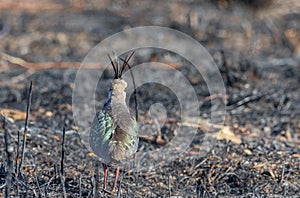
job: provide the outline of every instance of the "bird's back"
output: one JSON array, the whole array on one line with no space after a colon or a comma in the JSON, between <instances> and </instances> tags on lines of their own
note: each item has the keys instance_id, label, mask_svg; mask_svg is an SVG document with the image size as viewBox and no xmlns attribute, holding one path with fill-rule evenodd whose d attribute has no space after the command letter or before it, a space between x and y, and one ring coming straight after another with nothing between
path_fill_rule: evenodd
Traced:
<instances>
[{"instance_id":1,"label":"bird's back","mask_svg":"<svg viewBox=\"0 0 300 198\"><path fill-rule=\"evenodd\" d=\"M101 158L102 161L107 164L111 164L120 163L133 154L137 151L138 143L138 126L135 118L131 116L127 106L125 102L125 96L120 96L126 92L120 94L116 91L109 95L107 102L104 107L101 111L97 113L93 121L92 126L90 130L89 139L90 145L96 155ZM117 82L122 82L124 80L119 80Z\"/></svg>"}]
</instances>

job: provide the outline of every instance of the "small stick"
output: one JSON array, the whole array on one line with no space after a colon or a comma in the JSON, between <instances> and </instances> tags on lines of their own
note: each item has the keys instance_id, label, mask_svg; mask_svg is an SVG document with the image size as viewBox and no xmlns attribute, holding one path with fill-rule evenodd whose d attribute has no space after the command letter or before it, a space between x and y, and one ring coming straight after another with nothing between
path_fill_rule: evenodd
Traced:
<instances>
[{"instance_id":1,"label":"small stick","mask_svg":"<svg viewBox=\"0 0 300 198\"><path fill-rule=\"evenodd\" d=\"M81 175L80 174L79 181L79 194L80 198L82 197L82 189L81 187L82 183L81 185L82 181Z\"/></svg>"},{"instance_id":2,"label":"small stick","mask_svg":"<svg viewBox=\"0 0 300 198\"><path fill-rule=\"evenodd\" d=\"M5 149L7 156L7 169L6 182L5 193L5 197L8 198L9 196L10 189L12 177L12 167L11 154L12 150L13 149L9 148L8 136L9 136L8 132L6 128L6 120L4 116L3 115L2 123L2 127L4 130L5 145Z\"/></svg>"},{"instance_id":3,"label":"small stick","mask_svg":"<svg viewBox=\"0 0 300 198\"><path fill-rule=\"evenodd\" d=\"M63 197L65 198L67 197L66 192L65 186L64 173L64 156L65 150L64 146L65 138L65 127L63 127L63 134L61 148L61 164L59 174L62 186L63 192Z\"/></svg>"},{"instance_id":4,"label":"small stick","mask_svg":"<svg viewBox=\"0 0 300 198\"><path fill-rule=\"evenodd\" d=\"M60 172L60 178L62 186L63 192L63 197L66 198L67 198L65 184L64 177Z\"/></svg>"},{"instance_id":5,"label":"small stick","mask_svg":"<svg viewBox=\"0 0 300 198\"><path fill-rule=\"evenodd\" d=\"M224 52L222 49L221 53L222 57L222 62L223 62L222 66L225 70L226 79L228 86L232 86L233 84L232 80L229 74L230 71L229 70L227 60Z\"/></svg>"},{"instance_id":6,"label":"small stick","mask_svg":"<svg viewBox=\"0 0 300 198\"><path fill-rule=\"evenodd\" d=\"M96 198L100 197L99 194L98 190L99 188L99 164L97 161L94 168L95 168L94 186L94 197Z\"/></svg>"},{"instance_id":7,"label":"small stick","mask_svg":"<svg viewBox=\"0 0 300 198\"><path fill-rule=\"evenodd\" d=\"M18 129L18 133L17 146L17 151L15 161L15 174L18 175L19 174L18 171L18 164L20 161L19 149L20 147L20 132Z\"/></svg>"},{"instance_id":8,"label":"small stick","mask_svg":"<svg viewBox=\"0 0 300 198\"><path fill-rule=\"evenodd\" d=\"M18 173L22 173L20 171L24 158L25 149L26 145L27 131L29 116L31 103L32 93L32 82L31 80L30 85L27 98L27 104L26 115L24 131L23 136L22 152L21 154L20 163L18 169Z\"/></svg>"},{"instance_id":9,"label":"small stick","mask_svg":"<svg viewBox=\"0 0 300 198\"><path fill-rule=\"evenodd\" d=\"M62 176L64 173L64 169L63 171L64 167L64 156L65 150L64 146L65 138L65 127L63 127L63 134L61 148L61 168L60 172Z\"/></svg>"},{"instance_id":10,"label":"small stick","mask_svg":"<svg viewBox=\"0 0 300 198\"><path fill-rule=\"evenodd\" d=\"M20 161L20 152L19 154L20 146L20 132L18 129L18 133L17 146L17 151L15 161L15 175L18 176L19 174L18 169L19 171L18 166L18 165ZM16 182L16 185L17 197L20 197L19 192L19 182Z\"/></svg>"}]
</instances>

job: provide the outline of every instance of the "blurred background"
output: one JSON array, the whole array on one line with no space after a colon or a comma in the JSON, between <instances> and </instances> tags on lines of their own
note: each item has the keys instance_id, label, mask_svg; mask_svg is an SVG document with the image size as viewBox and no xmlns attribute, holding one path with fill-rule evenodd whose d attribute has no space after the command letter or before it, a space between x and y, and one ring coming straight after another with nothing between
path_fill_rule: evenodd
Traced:
<instances>
[{"instance_id":1,"label":"blurred background","mask_svg":"<svg viewBox=\"0 0 300 198\"><path fill-rule=\"evenodd\" d=\"M92 196L96 175L100 174L100 184L103 174L94 168L97 161L88 151L82 148L72 115L72 91L77 70L87 53L100 42L109 36L126 29L141 26L159 26L168 27L186 33L195 39L207 49L214 59L220 70L226 87L227 109L225 124L217 136L212 136L218 143L207 156L200 156L205 125L198 128L198 132L187 152L172 162L162 162L153 169L146 171L123 175L124 197L137 197L188 196L194 197L243 195L254 196L267 195L296 195L300 193L300 139L300 1L296 0L240 0L225 0L125 1L82 1L78 0L62 1L0 1L0 113L8 119L7 129L10 134L10 143L16 152L18 132L23 130L24 126L27 93L30 81L34 82L27 150L23 167L26 187L22 186L19 193L31 196L57 196L61 193L60 179L50 179L56 176L59 165L62 128L66 126L66 175L65 188L69 197ZM146 85L137 89L141 118L140 125L147 135L141 138L140 151L155 149L164 145L175 135L179 108L174 94L159 85ZM218 102L212 103L211 99L218 101L218 96L210 96L205 83L199 74L192 69L189 64L175 54L159 50L154 50L146 53L137 51L133 63L139 63L153 61L170 63L187 77L195 89L200 103L201 119L208 121L210 112ZM150 105L160 101L167 110L168 118L174 118L159 128L151 118ZM3 193L6 174L3 132L1 127L0 138L0 194ZM98 88L96 96L99 108L106 98L107 90ZM103 75L103 82L108 88L112 76L109 71ZM11 194L16 195L16 185L12 186Z\"/></svg>"}]
</instances>

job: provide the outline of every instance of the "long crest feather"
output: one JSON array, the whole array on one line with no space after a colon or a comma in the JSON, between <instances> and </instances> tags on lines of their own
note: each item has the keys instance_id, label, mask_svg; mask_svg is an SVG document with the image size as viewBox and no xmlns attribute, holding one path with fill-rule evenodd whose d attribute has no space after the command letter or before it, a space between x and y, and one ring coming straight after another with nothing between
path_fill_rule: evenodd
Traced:
<instances>
[{"instance_id":1,"label":"long crest feather","mask_svg":"<svg viewBox=\"0 0 300 198\"><path fill-rule=\"evenodd\" d=\"M115 58L115 62L112 58L108 53L107 55L110 61L113 68L115 74L114 77L116 79L122 78L122 75L126 68L127 65L130 69L131 68L129 64L128 63L133 55L135 51L133 51L129 56L125 56L124 60L123 58L119 58L116 54L114 54ZM123 62L122 67L120 64L120 60L124 61Z\"/></svg>"},{"instance_id":2,"label":"long crest feather","mask_svg":"<svg viewBox=\"0 0 300 198\"><path fill-rule=\"evenodd\" d=\"M130 67L128 68L131 69L130 65L128 63L132 56L134 55L135 51L133 51L129 56L129 57L127 56L126 55L124 59L120 58L123 62L122 71L121 69L121 74L122 76L124 69L125 71L126 66Z\"/></svg>"},{"instance_id":3,"label":"long crest feather","mask_svg":"<svg viewBox=\"0 0 300 198\"><path fill-rule=\"evenodd\" d=\"M117 67L109 54L107 54L108 57L110 61L114 71L115 75L114 79L115 78L116 80L118 72L117 70Z\"/></svg>"},{"instance_id":4,"label":"long crest feather","mask_svg":"<svg viewBox=\"0 0 300 198\"><path fill-rule=\"evenodd\" d=\"M122 75L124 70L126 66L125 60L124 62L122 59L123 63L121 71L121 75ZM126 55L124 59L127 60L127 56Z\"/></svg>"},{"instance_id":5,"label":"long crest feather","mask_svg":"<svg viewBox=\"0 0 300 198\"><path fill-rule=\"evenodd\" d=\"M137 101L136 86L134 76L132 71L131 68L130 64L128 63L131 58L135 52L134 50L127 59L127 55L125 58L126 59L120 58L123 62L123 66L122 71L123 73L123 71L126 66L127 65L129 69L132 79L134 88L134 96L135 104L136 116L136 120L138 120L138 106Z\"/></svg>"}]
</instances>

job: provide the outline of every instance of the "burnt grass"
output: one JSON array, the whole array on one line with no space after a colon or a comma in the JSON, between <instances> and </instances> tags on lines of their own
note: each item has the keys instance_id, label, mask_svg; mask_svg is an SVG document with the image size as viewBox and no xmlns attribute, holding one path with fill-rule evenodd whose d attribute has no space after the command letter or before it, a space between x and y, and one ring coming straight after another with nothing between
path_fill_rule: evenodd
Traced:
<instances>
[{"instance_id":1,"label":"burnt grass","mask_svg":"<svg viewBox=\"0 0 300 198\"><path fill-rule=\"evenodd\" d=\"M81 62L91 48L107 37L127 28L144 25L155 25L168 27L184 32L197 40L209 51L219 68L226 88L226 114L224 126L228 126L234 136L221 139L217 139L212 136L206 140L215 146L202 156L204 131L201 126L187 150L170 161L163 158L151 167L140 169L122 169L121 180L122 197L300 197L300 24L299 1L250 1L216 0L213 1L152 1L111 1L83 3L79 1L48 2L40 4L11 4L7 2L0 4L0 36L0 50L2 54L0 64L0 106L1 110L0 151L0 196L4 198L7 186L9 186L9 197L66 197L111 197L118 196L102 192L103 174L101 163L82 145L73 117L72 108L72 93L77 70L71 63L69 68L42 68L44 62ZM175 93L166 87L155 84L146 84L137 89L140 119L140 129L143 136L139 145L139 153L161 148L176 135L177 121L181 123L180 106ZM209 120L211 110L216 109L221 103L219 98L210 96L206 83L190 64L180 56L164 50L153 49L147 51L137 50L132 61L133 65L151 61L163 62L176 65L178 69L190 82L197 94L200 105L200 118ZM19 175L15 172L19 133L19 153L22 145L29 85L31 81L33 86L25 156ZM159 127L149 114L149 108L158 101L165 107L167 118L173 120ZM96 94L98 109L105 102L113 71L107 71L102 78ZM4 53L41 66L41 70L23 67L20 61L5 58ZM67 128L64 143L64 166L62 174L61 169L63 127ZM108 186L111 187L113 182L113 171L109 171ZM6 144L12 149L7 157ZM133 98L131 94L129 104L133 107ZM8 25L10 29L5 36ZM237 143L234 138L242 140ZM156 132L161 130L161 136ZM10 167L6 164L11 161Z\"/></svg>"}]
</instances>

